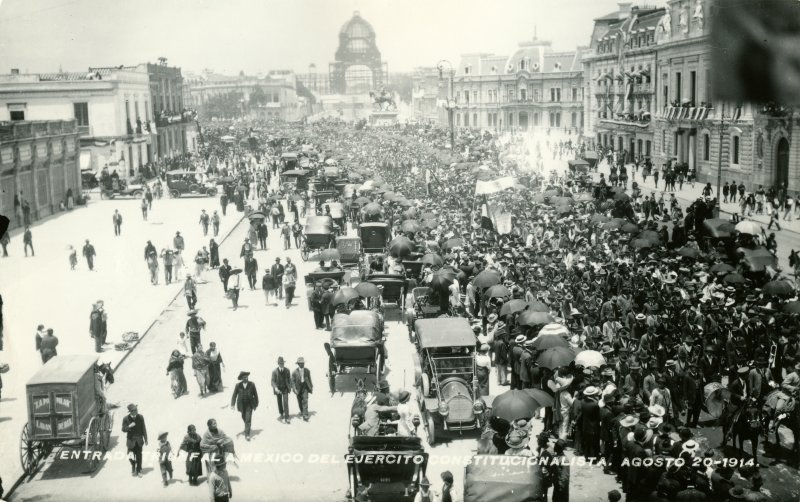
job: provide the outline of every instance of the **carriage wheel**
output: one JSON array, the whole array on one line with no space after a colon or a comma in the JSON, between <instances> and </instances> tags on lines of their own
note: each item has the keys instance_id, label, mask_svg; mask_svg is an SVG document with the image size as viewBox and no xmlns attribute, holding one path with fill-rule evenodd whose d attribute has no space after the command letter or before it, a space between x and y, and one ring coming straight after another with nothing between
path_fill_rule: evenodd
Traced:
<instances>
[{"instance_id":1,"label":"carriage wheel","mask_svg":"<svg viewBox=\"0 0 800 502\"><path fill-rule=\"evenodd\" d=\"M426 426L428 437L428 442L431 446L434 445L436 437L435 428L435 422L431 413L427 413L426 423L427 427Z\"/></svg>"},{"instance_id":2,"label":"carriage wheel","mask_svg":"<svg viewBox=\"0 0 800 502\"><path fill-rule=\"evenodd\" d=\"M40 441L32 440L29 435L27 422L23 427L20 438L20 462L25 474L32 474L36 469L43 458L48 454L51 449L50 445Z\"/></svg>"},{"instance_id":3,"label":"carriage wheel","mask_svg":"<svg viewBox=\"0 0 800 502\"><path fill-rule=\"evenodd\" d=\"M91 418L85 434L85 441L84 452L89 452L89 472L95 471L99 463L99 460L95 454L102 450L101 445L103 433L101 419L98 415Z\"/></svg>"},{"instance_id":4,"label":"carriage wheel","mask_svg":"<svg viewBox=\"0 0 800 502\"><path fill-rule=\"evenodd\" d=\"M336 392L336 375L335 371L330 371L329 374L329 383L330 391L332 394Z\"/></svg>"},{"instance_id":5,"label":"carriage wheel","mask_svg":"<svg viewBox=\"0 0 800 502\"><path fill-rule=\"evenodd\" d=\"M301 250L301 257L303 261L307 261L310 251L308 247L304 245L302 249Z\"/></svg>"},{"instance_id":6,"label":"carriage wheel","mask_svg":"<svg viewBox=\"0 0 800 502\"><path fill-rule=\"evenodd\" d=\"M175 199L180 198L181 194L181 193L179 190L175 189L171 190L170 191L170 196Z\"/></svg>"},{"instance_id":7,"label":"carriage wheel","mask_svg":"<svg viewBox=\"0 0 800 502\"><path fill-rule=\"evenodd\" d=\"M430 397L430 378L428 374L426 373L422 373L421 379L422 385L423 396L426 397Z\"/></svg>"},{"instance_id":8,"label":"carriage wheel","mask_svg":"<svg viewBox=\"0 0 800 502\"><path fill-rule=\"evenodd\" d=\"M108 450L110 442L110 436L113 429L114 420L114 416L112 412L107 412L103 417L100 433L101 447L101 451L105 453Z\"/></svg>"}]
</instances>

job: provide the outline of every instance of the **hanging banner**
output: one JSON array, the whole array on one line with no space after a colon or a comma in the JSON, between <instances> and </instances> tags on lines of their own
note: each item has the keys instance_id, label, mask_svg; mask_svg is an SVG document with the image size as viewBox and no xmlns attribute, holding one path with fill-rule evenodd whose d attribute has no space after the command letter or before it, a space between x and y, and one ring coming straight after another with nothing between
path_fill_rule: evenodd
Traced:
<instances>
[{"instance_id":1,"label":"hanging banner","mask_svg":"<svg viewBox=\"0 0 800 502\"><path fill-rule=\"evenodd\" d=\"M476 187L475 194L477 195L497 193L506 189L514 187L517 183L517 178L509 176L488 181L476 181Z\"/></svg>"}]
</instances>

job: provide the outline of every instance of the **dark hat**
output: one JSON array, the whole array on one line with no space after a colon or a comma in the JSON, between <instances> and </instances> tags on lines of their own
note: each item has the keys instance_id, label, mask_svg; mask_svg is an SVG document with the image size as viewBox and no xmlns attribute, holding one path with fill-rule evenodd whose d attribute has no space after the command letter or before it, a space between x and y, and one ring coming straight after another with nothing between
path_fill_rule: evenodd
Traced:
<instances>
[{"instance_id":1,"label":"dark hat","mask_svg":"<svg viewBox=\"0 0 800 502\"><path fill-rule=\"evenodd\" d=\"M131 411L137 410L138 412L138 408L136 404L131 403L127 406L127 410L130 412Z\"/></svg>"},{"instance_id":2,"label":"dark hat","mask_svg":"<svg viewBox=\"0 0 800 502\"><path fill-rule=\"evenodd\" d=\"M423 478L419 483L420 486L424 486L428 487L432 485L430 484L429 480L425 477L423 477Z\"/></svg>"},{"instance_id":3,"label":"dark hat","mask_svg":"<svg viewBox=\"0 0 800 502\"><path fill-rule=\"evenodd\" d=\"M379 390L388 389L386 390L390 389L390 385L389 385L388 381L384 380L380 380L380 381L378 384L378 388Z\"/></svg>"},{"instance_id":4,"label":"dark hat","mask_svg":"<svg viewBox=\"0 0 800 502\"><path fill-rule=\"evenodd\" d=\"M398 395L398 399L399 403L403 404L409 401L410 397L411 394L407 391L405 390L401 390Z\"/></svg>"},{"instance_id":5,"label":"dark hat","mask_svg":"<svg viewBox=\"0 0 800 502\"><path fill-rule=\"evenodd\" d=\"M250 374L250 372L244 371L240 371L239 376L238 374L237 380L241 380L244 378L249 376Z\"/></svg>"},{"instance_id":6,"label":"dark hat","mask_svg":"<svg viewBox=\"0 0 800 502\"><path fill-rule=\"evenodd\" d=\"M159 440L166 439L168 432L160 432L157 437Z\"/></svg>"}]
</instances>

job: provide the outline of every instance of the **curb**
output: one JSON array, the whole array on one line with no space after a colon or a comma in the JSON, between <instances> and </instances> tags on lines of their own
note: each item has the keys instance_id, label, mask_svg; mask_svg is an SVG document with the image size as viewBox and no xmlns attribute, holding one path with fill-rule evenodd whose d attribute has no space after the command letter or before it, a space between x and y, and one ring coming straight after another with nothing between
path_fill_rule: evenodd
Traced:
<instances>
[{"instance_id":1,"label":"curb","mask_svg":"<svg viewBox=\"0 0 800 502\"><path fill-rule=\"evenodd\" d=\"M177 299L180 295L182 290L179 290L156 317L133 346L126 350L125 353L113 368L114 373L135 349L139 344L152 329L158 321L160 317ZM5 493L5 498L9 500L18 486L20 486L28 474L23 473ZM235 223L219 242L220 246L225 243L228 237L239 227L246 217L244 214L239 221Z\"/></svg>"}]
</instances>

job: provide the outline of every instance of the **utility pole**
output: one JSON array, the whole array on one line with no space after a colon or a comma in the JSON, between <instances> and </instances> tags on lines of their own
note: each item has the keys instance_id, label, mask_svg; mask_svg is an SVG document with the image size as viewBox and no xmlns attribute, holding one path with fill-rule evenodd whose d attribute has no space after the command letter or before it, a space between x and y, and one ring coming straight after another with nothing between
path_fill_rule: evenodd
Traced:
<instances>
[{"instance_id":1,"label":"utility pole","mask_svg":"<svg viewBox=\"0 0 800 502\"><path fill-rule=\"evenodd\" d=\"M723 141L724 137L725 105L724 100L721 104L721 109L719 133L718 169L715 211L715 218L719 218L721 209L721 193L722 171Z\"/></svg>"}]
</instances>

